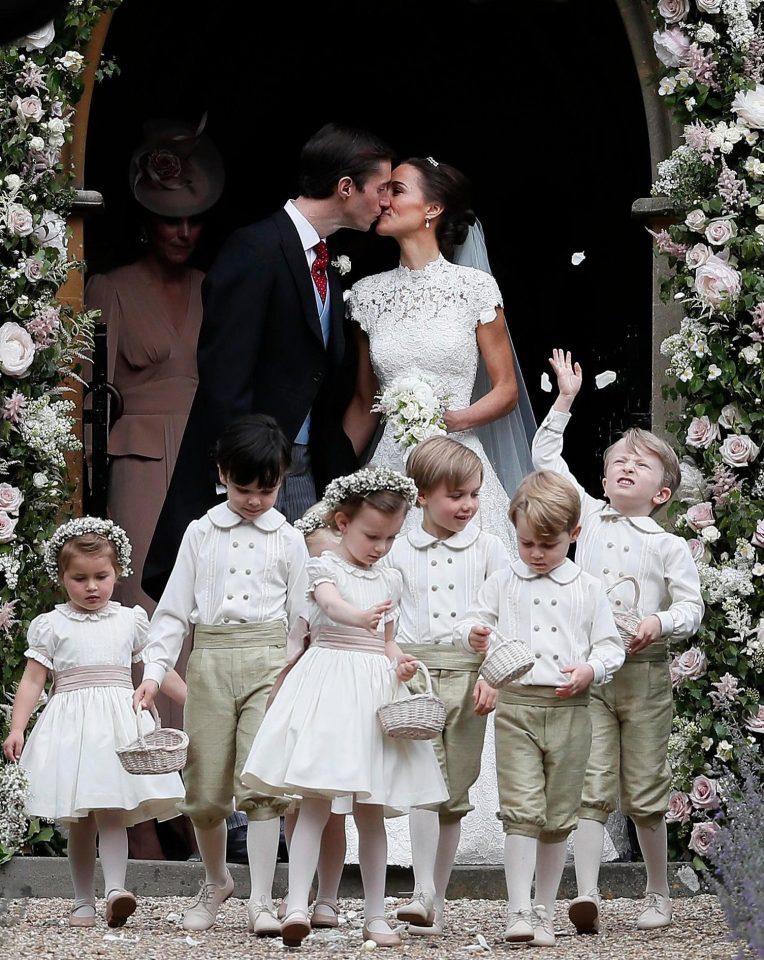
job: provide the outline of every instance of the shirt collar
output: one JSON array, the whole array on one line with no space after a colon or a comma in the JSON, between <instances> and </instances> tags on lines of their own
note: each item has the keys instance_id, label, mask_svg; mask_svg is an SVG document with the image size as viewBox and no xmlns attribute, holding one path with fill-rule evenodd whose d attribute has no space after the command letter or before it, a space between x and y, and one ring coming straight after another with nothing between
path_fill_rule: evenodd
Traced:
<instances>
[{"instance_id":1,"label":"shirt collar","mask_svg":"<svg viewBox=\"0 0 764 960\"><path fill-rule=\"evenodd\" d=\"M283 208L292 221L298 233L303 248L306 252L310 250L320 242L321 238L315 228L305 216L301 213L292 200L288 200Z\"/></svg>"},{"instance_id":2,"label":"shirt collar","mask_svg":"<svg viewBox=\"0 0 764 960\"><path fill-rule=\"evenodd\" d=\"M239 525L251 525L264 532L271 532L279 528L286 522L286 518L273 507L252 521L245 520L229 508L228 502L224 502L210 509L207 514L211 522L216 526L223 529L230 529Z\"/></svg>"},{"instance_id":3,"label":"shirt collar","mask_svg":"<svg viewBox=\"0 0 764 960\"><path fill-rule=\"evenodd\" d=\"M663 528L651 517L647 516L625 516L618 511L609 504L605 503L601 511L601 515L602 519L612 521L626 520L633 526L643 532L648 533L660 533L664 532Z\"/></svg>"},{"instance_id":4,"label":"shirt collar","mask_svg":"<svg viewBox=\"0 0 764 960\"><path fill-rule=\"evenodd\" d=\"M453 534L445 540L441 540L424 530L421 524L413 528L407 534L408 539L412 546L418 549L424 549L437 542L441 543L445 546L455 550L463 549L475 543L481 532L481 528L474 518L463 530Z\"/></svg>"},{"instance_id":5,"label":"shirt collar","mask_svg":"<svg viewBox=\"0 0 764 960\"><path fill-rule=\"evenodd\" d=\"M514 573L521 578L527 580L537 579L541 577L547 577L556 583L562 585L566 585L574 581L582 572L581 568L572 561L566 558L563 563L551 571L545 574L540 574L534 571L526 565L523 561L519 559L512 561L511 566Z\"/></svg>"}]
</instances>

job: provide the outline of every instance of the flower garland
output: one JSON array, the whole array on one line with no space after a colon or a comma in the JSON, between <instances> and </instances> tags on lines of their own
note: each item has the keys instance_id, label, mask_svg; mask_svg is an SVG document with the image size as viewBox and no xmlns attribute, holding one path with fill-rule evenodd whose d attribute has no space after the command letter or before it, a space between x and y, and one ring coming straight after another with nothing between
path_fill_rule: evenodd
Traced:
<instances>
[{"instance_id":1,"label":"flower garland","mask_svg":"<svg viewBox=\"0 0 764 960\"><path fill-rule=\"evenodd\" d=\"M699 869L718 830L715 818L724 801L724 769L734 772L747 745L738 730L754 745L764 731L764 500L764 430L762 345L764 336L764 38L762 0L660 0L652 5L657 29L654 35L655 51L663 66L658 92L684 125L684 143L659 165L653 194L670 198L679 222L653 234L659 254L667 256L672 274L663 282L662 297L681 302L684 314L679 331L666 339L660 348L667 361L668 397L683 400L683 413L669 424L684 452L683 483L673 509L677 531L686 536L698 567L707 613L698 636L674 657L670 669L675 692L675 716L670 748L674 787L667 819L673 826L674 854L689 848Z\"/></svg>"},{"instance_id":2,"label":"flower garland","mask_svg":"<svg viewBox=\"0 0 764 960\"><path fill-rule=\"evenodd\" d=\"M378 491L387 491L399 494L411 506L416 505L418 494L417 486L412 479L397 471L383 467L361 469L352 474L339 477L330 482L324 493L323 502L328 514L337 511L345 501L357 497L363 498Z\"/></svg>"},{"instance_id":3,"label":"flower garland","mask_svg":"<svg viewBox=\"0 0 764 960\"><path fill-rule=\"evenodd\" d=\"M0 448L3 452L0 461L0 689L9 692L22 671L26 630L31 618L54 603L56 589L44 567L43 549L73 494L64 455L81 447L73 431L75 403L61 395L91 346L93 314L77 315L57 297L71 270L83 267L68 255L69 230L65 221L73 206L72 171L61 159L66 144L71 141L74 110L84 89L85 48L102 13L118 5L119 0L71 0L59 20L0 48ZM100 64L96 77L113 73L113 65ZM0 716L0 736L6 721Z\"/></svg>"},{"instance_id":4,"label":"flower garland","mask_svg":"<svg viewBox=\"0 0 764 960\"><path fill-rule=\"evenodd\" d=\"M132 572L130 566L132 547L125 531L111 520L96 517L87 516L72 519L61 525L44 545L44 562L47 573L53 582L59 578L58 558L62 547L68 540L88 534L92 534L110 541L114 547L121 577L128 577Z\"/></svg>"}]
</instances>

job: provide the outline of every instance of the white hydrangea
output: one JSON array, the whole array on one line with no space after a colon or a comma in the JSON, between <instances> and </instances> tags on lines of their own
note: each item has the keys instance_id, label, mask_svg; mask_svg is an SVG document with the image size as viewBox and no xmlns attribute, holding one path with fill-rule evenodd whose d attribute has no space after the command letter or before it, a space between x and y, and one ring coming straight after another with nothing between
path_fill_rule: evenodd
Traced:
<instances>
[{"instance_id":1,"label":"white hydrangea","mask_svg":"<svg viewBox=\"0 0 764 960\"><path fill-rule=\"evenodd\" d=\"M51 400L49 395L29 402L26 406L17 425L23 440L44 461L51 465L61 468L65 467L64 452L81 449L81 444L72 431L74 421L71 415L75 408L74 402L69 400Z\"/></svg>"},{"instance_id":2,"label":"white hydrangea","mask_svg":"<svg viewBox=\"0 0 764 960\"><path fill-rule=\"evenodd\" d=\"M0 845L11 850L21 846L27 836L28 824L25 808L29 790L29 782L27 773L21 765L8 763L0 766Z\"/></svg>"},{"instance_id":3,"label":"white hydrangea","mask_svg":"<svg viewBox=\"0 0 764 960\"><path fill-rule=\"evenodd\" d=\"M701 586L705 592L710 603L719 603L723 600L733 595L741 597L750 596L754 591L751 570L746 566L737 566L730 564L716 566L700 561L697 565Z\"/></svg>"}]
</instances>

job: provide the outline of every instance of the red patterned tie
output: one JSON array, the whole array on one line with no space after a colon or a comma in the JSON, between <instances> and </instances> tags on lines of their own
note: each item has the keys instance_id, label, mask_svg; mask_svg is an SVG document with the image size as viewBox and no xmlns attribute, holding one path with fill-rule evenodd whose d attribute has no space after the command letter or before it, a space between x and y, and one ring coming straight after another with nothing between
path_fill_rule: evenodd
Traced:
<instances>
[{"instance_id":1,"label":"red patterned tie","mask_svg":"<svg viewBox=\"0 0 764 960\"><path fill-rule=\"evenodd\" d=\"M321 299L322 303L326 301L327 285L327 276L326 271L329 261L328 249L325 242L322 240L313 248L316 253L316 257L311 267L311 274Z\"/></svg>"}]
</instances>

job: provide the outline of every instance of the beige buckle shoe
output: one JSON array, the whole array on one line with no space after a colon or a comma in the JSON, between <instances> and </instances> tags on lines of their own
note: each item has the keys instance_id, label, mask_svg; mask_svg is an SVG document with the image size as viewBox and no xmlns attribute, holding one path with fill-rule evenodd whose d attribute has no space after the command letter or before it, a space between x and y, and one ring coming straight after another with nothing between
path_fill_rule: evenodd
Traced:
<instances>
[{"instance_id":1,"label":"beige buckle shoe","mask_svg":"<svg viewBox=\"0 0 764 960\"><path fill-rule=\"evenodd\" d=\"M94 901L87 900L75 901L75 902L69 913L68 922L69 927L76 928L91 928L95 926L95 905ZM79 911L87 910L89 912L80 914Z\"/></svg>"},{"instance_id":2,"label":"beige buckle shoe","mask_svg":"<svg viewBox=\"0 0 764 960\"><path fill-rule=\"evenodd\" d=\"M323 897L316 900L313 906L313 911L310 922L312 929L336 929L339 925L339 910L337 900ZM318 906L328 908L329 912L318 912Z\"/></svg>"},{"instance_id":3,"label":"beige buckle shoe","mask_svg":"<svg viewBox=\"0 0 764 960\"><path fill-rule=\"evenodd\" d=\"M556 945L556 939L551 918L549 918L545 906L538 905L533 908L532 913L533 938L530 942L530 946L543 947L550 947Z\"/></svg>"},{"instance_id":4,"label":"beige buckle shoe","mask_svg":"<svg viewBox=\"0 0 764 960\"><path fill-rule=\"evenodd\" d=\"M637 921L636 927L640 930L651 930L663 928L671 924L673 911L671 899L655 892L647 892L645 906Z\"/></svg>"},{"instance_id":5,"label":"beige buckle shoe","mask_svg":"<svg viewBox=\"0 0 764 960\"><path fill-rule=\"evenodd\" d=\"M215 923L220 906L232 895L234 888L234 882L232 876L228 872L226 883L222 886L211 883L200 882L200 889L196 899L189 909L183 915L182 926L184 930L195 932L201 932L211 928Z\"/></svg>"},{"instance_id":6,"label":"beige buckle shoe","mask_svg":"<svg viewBox=\"0 0 764 960\"><path fill-rule=\"evenodd\" d=\"M273 907L263 896L258 902L247 901L248 921L248 931L259 937L277 937L281 936L282 929Z\"/></svg>"},{"instance_id":7,"label":"beige buckle shoe","mask_svg":"<svg viewBox=\"0 0 764 960\"><path fill-rule=\"evenodd\" d=\"M398 931L393 929L387 919L382 916L374 916L366 919L362 929L362 934L364 942L371 940L380 948L401 946L402 939ZM388 926L388 932L376 932L369 929L369 924L379 920Z\"/></svg>"},{"instance_id":8,"label":"beige buckle shoe","mask_svg":"<svg viewBox=\"0 0 764 960\"><path fill-rule=\"evenodd\" d=\"M130 892L124 889L113 889L108 892L106 900L106 919L107 925L111 928L115 928L123 926L128 918L134 913L137 907L137 901L135 896Z\"/></svg>"},{"instance_id":9,"label":"beige buckle shoe","mask_svg":"<svg viewBox=\"0 0 764 960\"><path fill-rule=\"evenodd\" d=\"M579 934L599 934L600 899L599 891L595 889L588 894L577 897L570 902L568 910L569 919Z\"/></svg>"},{"instance_id":10,"label":"beige buckle shoe","mask_svg":"<svg viewBox=\"0 0 764 960\"><path fill-rule=\"evenodd\" d=\"M281 926L281 934L284 945L290 947L299 947L304 939L310 934L311 929L307 914L301 910L293 910L288 913Z\"/></svg>"},{"instance_id":11,"label":"beige buckle shoe","mask_svg":"<svg viewBox=\"0 0 764 960\"><path fill-rule=\"evenodd\" d=\"M510 911L508 915L508 921L505 933L505 938L508 942L515 943L526 943L533 940L534 934L532 912L529 910L520 910L518 911Z\"/></svg>"},{"instance_id":12,"label":"beige buckle shoe","mask_svg":"<svg viewBox=\"0 0 764 960\"><path fill-rule=\"evenodd\" d=\"M434 918L431 926L421 926L414 924L407 925L407 932L410 936L429 937L435 937L442 936L444 927L444 913L436 908L434 912Z\"/></svg>"},{"instance_id":13,"label":"beige buckle shoe","mask_svg":"<svg viewBox=\"0 0 764 960\"><path fill-rule=\"evenodd\" d=\"M432 926L435 914L434 905L434 898L431 893L423 891L420 885L416 885L412 898L396 910L396 918L400 921L423 927L428 927Z\"/></svg>"}]
</instances>

